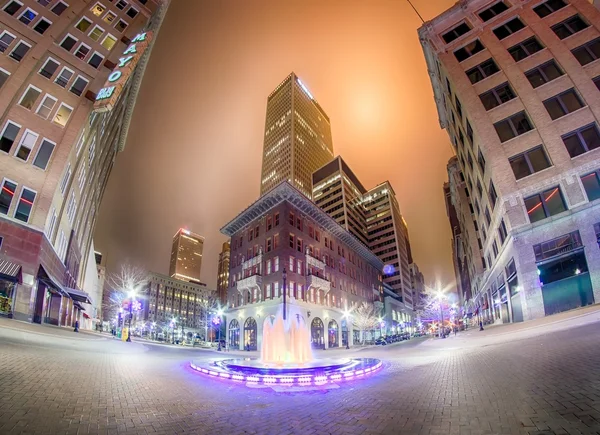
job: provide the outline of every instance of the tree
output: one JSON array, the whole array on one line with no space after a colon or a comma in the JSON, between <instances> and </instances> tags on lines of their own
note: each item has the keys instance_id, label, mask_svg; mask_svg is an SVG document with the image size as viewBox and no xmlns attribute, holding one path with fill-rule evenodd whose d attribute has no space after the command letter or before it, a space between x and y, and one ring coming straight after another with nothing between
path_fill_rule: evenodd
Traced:
<instances>
[{"instance_id":1,"label":"tree","mask_svg":"<svg viewBox=\"0 0 600 435\"><path fill-rule=\"evenodd\" d=\"M219 307L219 300L215 292L210 292L207 296L201 299L200 305L203 311L199 323L199 327L204 328L205 332L204 340L208 342L208 332L210 325L211 320L210 317L210 313L216 311Z\"/></svg>"},{"instance_id":2,"label":"tree","mask_svg":"<svg viewBox=\"0 0 600 435\"><path fill-rule=\"evenodd\" d=\"M361 344L363 344L365 340L365 331L370 330L376 327L378 320L376 314L374 305L364 302L352 313L353 322L351 322L359 328L361 340Z\"/></svg>"},{"instance_id":3,"label":"tree","mask_svg":"<svg viewBox=\"0 0 600 435\"><path fill-rule=\"evenodd\" d=\"M416 312L418 321L425 323L441 322L443 313L444 321L448 321L450 317L449 312L450 305L449 304L448 295L442 291L436 290L434 286L425 286L424 292L420 299L419 305L421 308ZM442 296L440 298L440 292Z\"/></svg>"},{"instance_id":4,"label":"tree","mask_svg":"<svg viewBox=\"0 0 600 435\"><path fill-rule=\"evenodd\" d=\"M110 274L107 281L109 296L103 304L103 309L106 314L104 318L114 318L122 307L125 300L129 299L129 293L133 291L140 293L145 285L148 281L148 274L146 270L128 263L121 265L119 272Z\"/></svg>"}]
</instances>

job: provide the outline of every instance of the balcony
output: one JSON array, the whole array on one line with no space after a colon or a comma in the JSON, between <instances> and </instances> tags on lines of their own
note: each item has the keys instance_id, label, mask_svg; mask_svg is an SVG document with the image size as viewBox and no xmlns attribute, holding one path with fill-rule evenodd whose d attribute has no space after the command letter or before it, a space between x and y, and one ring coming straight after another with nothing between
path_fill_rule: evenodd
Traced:
<instances>
[{"instance_id":1,"label":"balcony","mask_svg":"<svg viewBox=\"0 0 600 435\"><path fill-rule=\"evenodd\" d=\"M330 291L331 285L329 281L324 278L314 275L306 275L306 285L307 289L314 288L323 291L326 295Z\"/></svg>"},{"instance_id":2,"label":"balcony","mask_svg":"<svg viewBox=\"0 0 600 435\"><path fill-rule=\"evenodd\" d=\"M242 268L243 270L248 269L254 267L252 266L260 265L262 261L262 249L260 249L258 254L255 256L247 260L242 263Z\"/></svg>"},{"instance_id":3,"label":"balcony","mask_svg":"<svg viewBox=\"0 0 600 435\"><path fill-rule=\"evenodd\" d=\"M262 275L256 274L242 279L237 282L237 289L241 294L245 289L250 291L255 288L262 288Z\"/></svg>"},{"instance_id":4,"label":"balcony","mask_svg":"<svg viewBox=\"0 0 600 435\"><path fill-rule=\"evenodd\" d=\"M324 270L326 265L323 261L315 257L307 252L306 255L306 263L308 266L312 266L321 270Z\"/></svg>"}]
</instances>

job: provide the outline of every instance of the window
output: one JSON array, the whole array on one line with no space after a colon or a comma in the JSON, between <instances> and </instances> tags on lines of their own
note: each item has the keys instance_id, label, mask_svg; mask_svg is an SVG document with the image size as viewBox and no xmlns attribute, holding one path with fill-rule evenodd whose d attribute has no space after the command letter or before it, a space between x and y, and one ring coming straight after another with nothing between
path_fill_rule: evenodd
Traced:
<instances>
[{"instance_id":1,"label":"window","mask_svg":"<svg viewBox=\"0 0 600 435\"><path fill-rule=\"evenodd\" d=\"M486 207L484 214L486 221L489 227L491 224L491 217L489 209Z\"/></svg>"},{"instance_id":2,"label":"window","mask_svg":"<svg viewBox=\"0 0 600 435\"><path fill-rule=\"evenodd\" d=\"M77 42L77 39L72 36L69 33L63 40L60 45L63 48L68 51L71 51Z\"/></svg>"},{"instance_id":3,"label":"window","mask_svg":"<svg viewBox=\"0 0 600 435\"><path fill-rule=\"evenodd\" d=\"M75 192L73 191L70 196L69 201L67 204L66 213L68 220L70 224L73 224L73 221L76 210L76 203Z\"/></svg>"},{"instance_id":4,"label":"window","mask_svg":"<svg viewBox=\"0 0 600 435\"><path fill-rule=\"evenodd\" d=\"M58 124L63 127L66 125L70 117L73 110L73 108L69 106L64 103L62 103L55 115L53 122L57 123Z\"/></svg>"},{"instance_id":5,"label":"window","mask_svg":"<svg viewBox=\"0 0 600 435\"><path fill-rule=\"evenodd\" d=\"M29 8L27 8L19 17L18 19L24 24L28 26L37 16L37 12L34 11Z\"/></svg>"},{"instance_id":6,"label":"window","mask_svg":"<svg viewBox=\"0 0 600 435\"><path fill-rule=\"evenodd\" d=\"M533 88L536 88L561 76L565 73L561 70L553 59L525 73L529 81Z\"/></svg>"},{"instance_id":7,"label":"window","mask_svg":"<svg viewBox=\"0 0 600 435\"><path fill-rule=\"evenodd\" d=\"M17 61L18 62L20 62L27 53L31 47L31 46L23 41L20 41L13 50L10 54L10 57Z\"/></svg>"},{"instance_id":8,"label":"window","mask_svg":"<svg viewBox=\"0 0 600 435\"><path fill-rule=\"evenodd\" d=\"M126 13L130 18L135 18L138 14L140 12L133 7L130 7Z\"/></svg>"},{"instance_id":9,"label":"window","mask_svg":"<svg viewBox=\"0 0 600 435\"><path fill-rule=\"evenodd\" d=\"M47 230L46 234L50 240L51 236L52 237L53 232L56 222L57 219L56 210L54 206L51 212L51 217Z\"/></svg>"},{"instance_id":10,"label":"window","mask_svg":"<svg viewBox=\"0 0 600 435\"><path fill-rule=\"evenodd\" d=\"M455 95L455 101L456 109L458 114L462 121L462 106L458 98Z\"/></svg>"},{"instance_id":11,"label":"window","mask_svg":"<svg viewBox=\"0 0 600 435\"><path fill-rule=\"evenodd\" d=\"M572 53L576 58L582 66L587 64L599 58L600 56L600 37L595 39L583 45L572 50Z\"/></svg>"},{"instance_id":12,"label":"window","mask_svg":"<svg viewBox=\"0 0 600 435\"><path fill-rule=\"evenodd\" d=\"M491 59L489 59L469 70L466 73L470 80L472 84L474 84L494 74L499 71L499 69L495 62Z\"/></svg>"},{"instance_id":13,"label":"window","mask_svg":"<svg viewBox=\"0 0 600 435\"><path fill-rule=\"evenodd\" d=\"M516 179L518 180L552 166L545 152L544 146L540 145L525 152L512 157L508 159Z\"/></svg>"},{"instance_id":14,"label":"window","mask_svg":"<svg viewBox=\"0 0 600 435\"><path fill-rule=\"evenodd\" d=\"M36 196L36 192L24 187L22 190L21 195L18 202L14 217L19 220L24 222L28 222L31 212L32 207Z\"/></svg>"},{"instance_id":15,"label":"window","mask_svg":"<svg viewBox=\"0 0 600 435\"><path fill-rule=\"evenodd\" d=\"M2 183L2 188L0 192L0 213L5 215L9 213L8 212L10 207L17 187L16 183L14 183L6 179L4 179Z\"/></svg>"},{"instance_id":16,"label":"window","mask_svg":"<svg viewBox=\"0 0 600 435\"><path fill-rule=\"evenodd\" d=\"M535 37L532 37L508 49L509 52L515 61L517 62L530 56L544 48Z\"/></svg>"},{"instance_id":17,"label":"window","mask_svg":"<svg viewBox=\"0 0 600 435\"><path fill-rule=\"evenodd\" d=\"M55 83L62 87L65 88L72 77L74 73L73 71L65 67L64 66L60 73L57 77L55 81Z\"/></svg>"},{"instance_id":18,"label":"window","mask_svg":"<svg viewBox=\"0 0 600 435\"><path fill-rule=\"evenodd\" d=\"M29 110L31 110L41 93L41 90L31 85L29 86L21 98L19 105Z\"/></svg>"},{"instance_id":19,"label":"window","mask_svg":"<svg viewBox=\"0 0 600 435\"><path fill-rule=\"evenodd\" d=\"M279 213L275 213L274 218L274 225L275 227L279 225Z\"/></svg>"},{"instance_id":20,"label":"window","mask_svg":"<svg viewBox=\"0 0 600 435\"><path fill-rule=\"evenodd\" d=\"M110 51L113 48L117 41L117 38L109 34L103 40L101 45L105 48Z\"/></svg>"},{"instance_id":21,"label":"window","mask_svg":"<svg viewBox=\"0 0 600 435\"><path fill-rule=\"evenodd\" d=\"M23 4L19 2L12 0L14 1L11 1L5 6L3 10L7 13L12 16L14 16L19 9L23 6Z\"/></svg>"},{"instance_id":22,"label":"window","mask_svg":"<svg viewBox=\"0 0 600 435\"><path fill-rule=\"evenodd\" d=\"M501 142L507 141L513 138L533 129L533 128L524 111L511 116L511 117L495 123L494 126Z\"/></svg>"},{"instance_id":23,"label":"window","mask_svg":"<svg viewBox=\"0 0 600 435\"><path fill-rule=\"evenodd\" d=\"M480 95L480 99L486 110L490 110L516 97L512 89L508 83L505 83L491 90Z\"/></svg>"},{"instance_id":24,"label":"window","mask_svg":"<svg viewBox=\"0 0 600 435\"><path fill-rule=\"evenodd\" d=\"M493 32L498 38L500 40L501 40L518 31L524 28L525 26L519 18L515 18L511 20L498 27L494 29Z\"/></svg>"},{"instance_id":25,"label":"window","mask_svg":"<svg viewBox=\"0 0 600 435\"><path fill-rule=\"evenodd\" d=\"M118 0L117 4L116 2L116 7L121 10L124 10L125 8L128 4L126 1L122 0Z\"/></svg>"},{"instance_id":26,"label":"window","mask_svg":"<svg viewBox=\"0 0 600 435\"><path fill-rule=\"evenodd\" d=\"M572 158L597 148L600 147L600 135L595 124L592 124L570 133L562 137L564 143L567 150Z\"/></svg>"},{"instance_id":27,"label":"window","mask_svg":"<svg viewBox=\"0 0 600 435\"><path fill-rule=\"evenodd\" d=\"M593 78L594 83L598 89L599 91L600 89L600 76ZM0 85L1 87L1 83Z\"/></svg>"},{"instance_id":28,"label":"window","mask_svg":"<svg viewBox=\"0 0 600 435\"><path fill-rule=\"evenodd\" d=\"M53 13L59 16L68 8L68 4L62 1L59 1L51 10Z\"/></svg>"},{"instance_id":29,"label":"window","mask_svg":"<svg viewBox=\"0 0 600 435\"><path fill-rule=\"evenodd\" d=\"M45 170L47 166L51 156L56 144L44 138L36 155L33 162L33 165L43 170Z\"/></svg>"},{"instance_id":30,"label":"window","mask_svg":"<svg viewBox=\"0 0 600 435\"><path fill-rule=\"evenodd\" d=\"M462 23L458 25L449 31L442 35L442 37L446 43L449 43L453 41L463 35L469 32L471 29L467 23L463 22Z\"/></svg>"},{"instance_id":31,"label":"window","mask_svg":"<svg viewBox=\"0 0 600 435\"><path fill-rule=\"evenodd\" d=\"M484 22L489 20L503 12L507 10L508 6L502 1L501 1L482 11L478 15Z\"/></svg>"},{"instance_id":32,"label":"window","mask_svg":"<svg viewBox=\"0 0 600 435\"><path fill-rule=\"evenodd\" d=\"M10 75L11 74L7 71L1 68L0 69L0 88L2 88L2 87L8 79Z\"/></svg>"},{"instance_id":33,"label":"window","mask_svg":"<svg viewBox=\"0 0 600 435\"><path fill-rule=\"evenodd\" d=\"M494 257L494 259L497 258L498 254L498 250L497 243L494 239L492 246L492 249Z\"/></svg>"},{"instance_id":34,"label":"window","mask_svg":"<svg viewBox=\"0 0 600 435\"><path fill-rule=\"evenodd\" d=\"M467 119L466 123L467 125L467 135L470 141L471 145L473 144L473 131L470 123Z\"/></svg>"},{"instance_id":35,"label":"window","mask_svg":"<svg viewBox=\"0 0 600 435\"><path fill-rule=\"evenodd\" d=\"M40 104L36 112L39 115L45 119L48 119L56 103L57 103L57 99L47 94L46 95Z\"/></svg>"},{"instance_id":36,"label":"window","mask_svg":"<svg viewBox=\"0 0 600 435\"><path fill-rule=\"evenodd\" d=\"M80 97L88 84L88 80L81 76L77 76L77 77L74 82L70 89L70 93L71 92Z\"/></svg>"},{"instance_id":37,"label":"window","mask_svg":"<svg viewBox=\"0 0 600 435\"><path fill-rule=\"evenodd\" d=\"M41 18L34 27L33 30L41 34L44 34L47 29L51 26L52 22L44 18Z\"/></svg>"},{"instance_id":38,"label":"window","mask_svg":"<svg viewBox=\"0 0 600 435\"><path fill-rule=\"evenodd\" d=\"M4 53L6 50L15 39L15 36L5 31L0 35L0 52Z\"/></svg>"},{"instance_id":39,"label":"window","mask_svg":"<svg viewBox=\"0 0 600 435\"><path fill-rule=\"evenodd\" d=\"M86 58L90 51L90 47L83 43L81 43L77 50L74 52L75 56L82 60Z\"/></svg>"},{"instance_id":40,"label":"window","mask_svg":"<svg viewBox=\"0 0 600 435\"><path fill-rule=\"evenodd\" d=\"M82 32L84 32L84 33L89 29L93 22L85 17L83 17L78 23L75 27Z\"/></svg>"},{"instance_id":41,"label":"window","mask_svg":"<svg viewBox=\"0 0 600 435\"><path fill-rule=\"evenodd\" d=\"M105 12L106 8L105 6L99 3L96 3L91 9L92 13L98 17L99 17Z\"/></svg>"},{"instance_id":42,"label":"window","mask_svg":"<svg viewBox=\"0 0 600 435\"><path fill-rule=\"evenodd\" d=\"M97 52L94 52L89 61L88 60L88 64L92 66L97 69L101 64L104 58L104 56L103 56Z\"/></svg>"},{"instance_id":43,"label":"window","mask_svg":"<svg viewBox=\"0 0 600 435\"><path fill-rule=\"evenodd\" d=\"M128 23L122 20L119 20L117 24L115 25L115 29L119 31L120 32L124 32L127 27L128 27Z\"/></svg>"},{"instance_id":44,"label":"window","mask_svg":"<svg viewBox=\"0 0 600 435\"><path fill-rule=\"evenodd\" d=\"M481 169L482 173L486 172L485 171L485 159L480 149L478 152L478 163Z\"/></svg>"},{"instance_id":45,"label":"window","mask_svg":"<svg viewBox=\"0 0 600 435\"><path fill-rule=\"evenodd\" d=\"M453 52L455 56L458 61L461 62L481 51L485 48L478 38L476 40L457 50Z\"/></svg>"},{"instance_id":46,"label":"window","mask_svg":"<svg viewBox=\"0 0 600 435\"><path fill-rule=\"evenodd\" d=\"M112 24L113 20L114 21L116 17L115 13L109 12L104 16L103 21L109 24Z\"/></svg>"},{"instance_id":47,"label":"window","mask_svg":"<svg viewBox=\"0 0 600 435\"><path fill-rule=\"evenodd\" d=\"M559 187L555 187L541 193L525 199L525 206L531 223L539 221L567 210Z\"/></svg>"},{"instance_id":48,"label":"window","mask_svg":"<svg viewBox=\"0 0 600 435\"><path fill-rule=\"evenodd\" d=\"M15 152L15 156L20 159L24 161L28 160L29 155L34 147L39 135L29 130L25 130L25 131Z\"/></svg>"},{"instance_id":49,"label":"window","mask_svg":"<svg viewBox=\"0 0 600 435\"><path fill-rule=\"evenodd\" d=\"M0 150L7 153L9 152L16 138L19 133L21 126L14 123L10 121L8 121L0 137Z\"/></svg>"},{"instance_id":50,"label":"window","mask_svg":"<svg viewBox=\"0 0 600 435\"><path fill-rule=\"evenodd\" d=\"M534 12L540 17L543 18L562 8L566 6L566 3L562 0L549 0L533 8Z\"/></svg>"},{"instance_id":51,"label":"window","mask_svg":"<svg viewBox=\"0 0 600 435\"><path fill-rule=\"evenodd\" d=\"M104 29L96 25L89 34L89 36L92 40L97 41L99 41L100 38L104 32Z\"/></svg>"},{"instance_id":52,"label":"window","mask_svg":"<svg viewBox=\"0 0 600 435\"><path fill-rule=\"evenodd\" d=\"M479 197L481 197L483 193L483 191L481 183L479 179L477 179L477 183L476 186L478 191Z\"/></svg>"},{"instance_id":53,"label":"window","mask_svg":"<svg viewBox=\"0 0 600 435\"><path fill-rule=\"evenodd\" d=\"M594 225L594 230L596 234L598 246L600 247L600 222L595 224Z\"/></svg>"},{"instance_id":54,"label":"window","mask_svg":"<svg viewBox=\"0 0 600 435\"><path fill-rule=\"evenodd\" d=\"M504 220L502 219L499 226L498 230L499 236L501 243L501 245L503 245L507 237L507 232Z\"/></svg>"},{"instance_id":55,"label":"window","mask_svg":"<svg viewBox=\"0 0 600 435\"><path fill-rule=\"evenodd\" d=\"M566 20L551 27L554 32L560 39L564 39L590 26L580 18L579 15L574 15Z\"/></svg>"},{"instance_id":56,"label":"window","mask_svg":"<svg viewBox=\"0 0 600 435\"><path fill-rule=\"evenodd\" d=\"M581 180L587 195L590 202L600 198L600 170L596 170L595 172L582 176Z\"/></svg>"},{"instance_id":57,"label":"window","mask_svg":"<svg viewBox=\"0 0 600 435\"><path fill-rule=\"evenodd\" d=\"M574 90L575 89L570 89L556 96L544 101L543 103L551 118L555 120L584 106L584 104Z\"/></svg>"},{"instance_id":58,"label":"window","mask_svg":"<svg viewBox=\"0 0 600 435\"><path fill-rule=\"evenodd\" d=\"M37 2L43 6L48 6L48 4L52 1L50 0L37 0Z\"/></svg>"}]
</instances>

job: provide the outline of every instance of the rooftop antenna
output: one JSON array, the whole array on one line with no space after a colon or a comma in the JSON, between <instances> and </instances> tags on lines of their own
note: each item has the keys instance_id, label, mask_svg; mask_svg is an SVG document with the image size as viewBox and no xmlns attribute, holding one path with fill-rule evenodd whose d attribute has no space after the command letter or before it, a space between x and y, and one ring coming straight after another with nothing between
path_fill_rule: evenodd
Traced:
<instances>
[{"instance_id":1,"label":"rooftop antenna","mask_svg":"<svg viewBox=\"0 0 600 435\"><path fill-rule=\"evenodd\" d=\"M411 1L412 0L407 0L407 1L415 12L419 18L422 22L423 23L425 22L421 15L420 14Z\"/></svg>"}]
</instances>

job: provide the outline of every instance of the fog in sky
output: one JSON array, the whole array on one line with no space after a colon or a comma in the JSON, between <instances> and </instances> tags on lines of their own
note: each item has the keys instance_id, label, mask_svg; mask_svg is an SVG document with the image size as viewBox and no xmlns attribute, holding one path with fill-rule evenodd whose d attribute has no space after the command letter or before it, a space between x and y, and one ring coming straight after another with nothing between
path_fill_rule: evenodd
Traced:
<instances>
[{"instance_id":1,"label":"fog in sky","mask_svg":"<svg viewBox=\"0 0 600 435\"><path fill-rule=\"evenodd\" d=\"M368 189L387 179L394 188L409 229L413 255L429 283L439 278L444 283L454 280L451 256L451 234L445 208L442 184L447 179L446 164L453 153L446 132L440 129L431 86L417 33L421 21L405 0L300 0L296 1L238 0L173 0L157 41L144 78L125 150L119 154L102 204L95 239L96 248L105 255L110 273L125 259L159 273L168 273L172 237L181 226L205 236L202 281L215 288L218 254L225 239L218 229L258 198L267 95L292 71L296 72L331 119L335 155L341 155ZM454 4L450 0L412 0L425 20L431 19Z\"/></svg>"}]
</instances>

